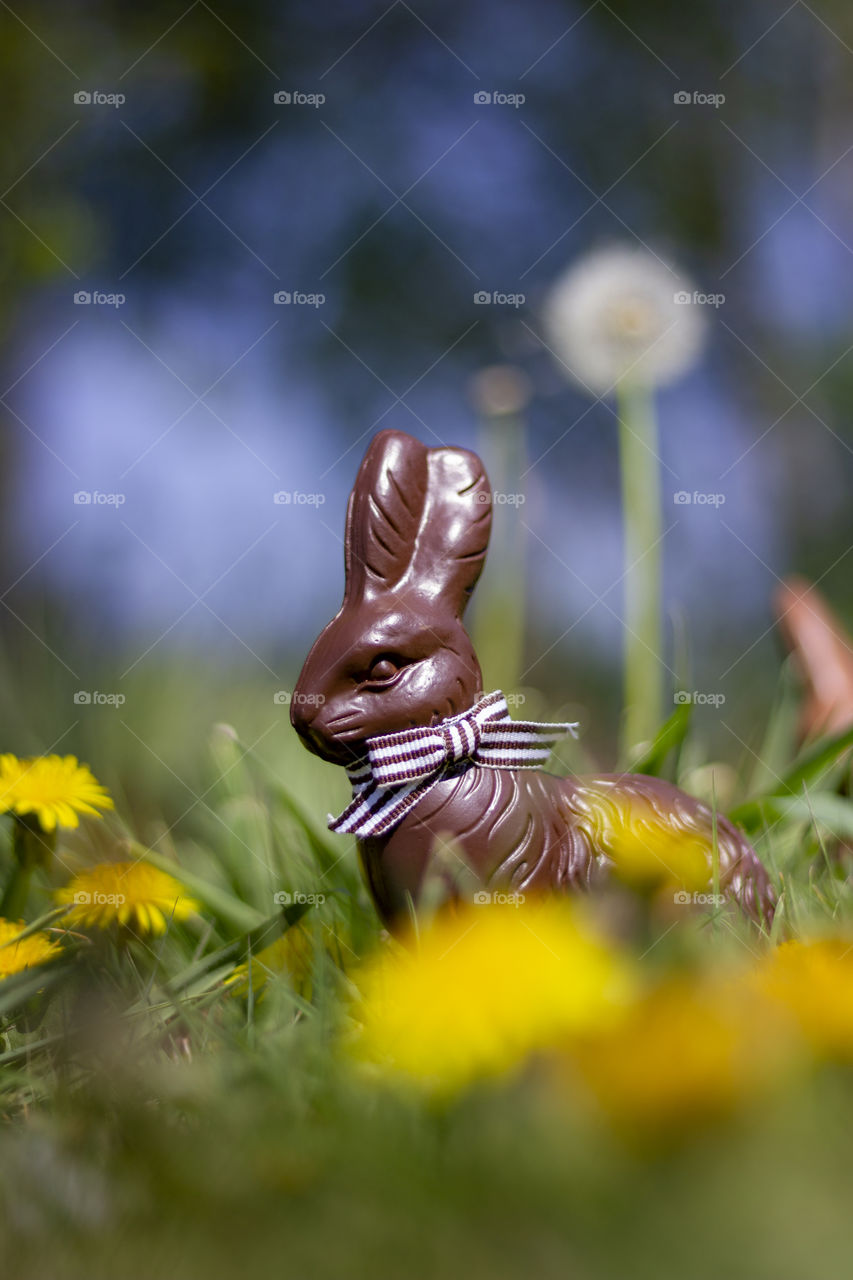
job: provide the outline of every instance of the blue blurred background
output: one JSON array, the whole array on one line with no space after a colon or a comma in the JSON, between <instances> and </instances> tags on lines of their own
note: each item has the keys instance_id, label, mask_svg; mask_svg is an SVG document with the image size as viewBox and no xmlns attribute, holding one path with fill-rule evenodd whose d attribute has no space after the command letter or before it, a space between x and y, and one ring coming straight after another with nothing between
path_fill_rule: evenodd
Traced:
<instances>
[{"instance_id":1,"label":"blue blurred background","mask_svg":"<svg viewBox=\"0 0 853 1280\"><path fill-rule=\"evenodd\" d=\"M853 343L851 222L853 14L840 0L813 3L557 3L326 3L61 4L47 1L0 14L0 57L9 125L0 141L0 323L2 327L2 710L14 750L109 750L119 770L125 743L162 778L186 776L201 727L227 717L244 733L286 734L286 715L271 695L291 685L307 646L340 603L344 504L367 439L384 426L478 449L496 467L499 430L483 411L482 369L510 365L527 402L515 430L526 503L496 512L502 527L480 591L502 579L501 545L523 546L526 629L522 683L540 688L551 707L576 707L602 762L609 763L618 723L622 554L614 406L571 387L542 343L542 301L563 270L592 247L647 243L725 303L708 311L709 342L700 365L660 397L665 509L665 590L674 656L687 686L726 694L725 708L704 711L716 750L732 759L755 748L779 671L770 599L780 577L793 569L814 577L850 622ZM79 689L123 692L122 707L74 704ZM677 490L722 493L719 506L673 505ZM517 304L478 304L478 291L524 296Z\"/></svg>"}]
</instances>

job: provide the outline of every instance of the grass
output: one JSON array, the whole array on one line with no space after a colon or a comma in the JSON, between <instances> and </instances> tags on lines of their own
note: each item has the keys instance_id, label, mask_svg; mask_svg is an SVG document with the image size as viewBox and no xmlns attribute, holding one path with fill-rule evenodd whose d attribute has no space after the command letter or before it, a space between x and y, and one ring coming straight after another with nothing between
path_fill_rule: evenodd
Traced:
<instances>
[{"instance_id":1,"label":"grass","mask_svg":"<svg viewBox=\"0 0 853 1280\"><path fill-rule=\"evenodd\" d=\"M623 754L635 744L648 742L658 724L663 704L665 669L658 656L664 652L662 621L662 499L657 421L653 393L624 379L618 387L620 469L622 498L625 581L625 625Z\"/></svg>"},{"instance_id":2,"label":"grass","mask_svg":"<svg viewBox=\"0 0 853 1280\"><path fill-rule=\"evenodd\" d=\"M578 1276L796 1278L843 1273L850 1251L847 1122L853 1119L850 1067L827 1061L730 1118L651 1147L621 1140L581 1092L555 1086L547 1063L530 1059L513 1077L442 1104L383 1087L353 1070L338 1047L351 1018L352 974L360 958L384 944L350 845L325 831L323 817L346 797L339 773L309 757L283 727L249 747L261 730L247 723L246 740L215 726L194 759L193 802L166 770L166 822L133 780L132 759L122 759L115 778L93 748L87 759L117 790L119 816L87 825L61 848L61 861L31 890L26 919L55 928L50 891L75 869L112 855L149 857L177 873L202 905L201 914L156 939L77 935L62 962L0 982L0 1102L5 1120L0 1136L3 1274L34 1280L228 1277L258 1274L325 1277ZM853 803L845 796L853 734L799 750L793 728L797 689L785 673L758 764L742 768L728 806L750 831L781 892L774 937L851 928L853 911L844 840L853 834ZM647 974L700 963L720 967L768 943L728 906L699 913L673 929L649 915L641 965ZM677 706L640 761L644 770L713 789L687 706ZM257 953L294 929L302 940L298 963L268 976ZM11 847L0 850L3 877L11 874ZM150 751L137 742L134 754L147 771ZM168 724L167 698L149 712ZM281 892L317 901L279 903Z\"/></svg>"}]
</instances>

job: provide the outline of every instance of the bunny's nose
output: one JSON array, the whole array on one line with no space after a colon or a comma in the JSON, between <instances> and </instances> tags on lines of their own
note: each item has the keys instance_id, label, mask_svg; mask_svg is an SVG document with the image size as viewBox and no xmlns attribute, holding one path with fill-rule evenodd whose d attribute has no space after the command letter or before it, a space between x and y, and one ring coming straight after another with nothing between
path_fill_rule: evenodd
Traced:
<instances>
[{"instance_id":1,"label":"bunny's nose","mask_svg":"<svg viewBox=\"0 0 853 1280\"><path fill-rule=\"evenodd\" d=\"M291 704L290 716L292 725L308 750L327 761L337 763L349 758L349 752L342 746L335 743L323 721L323 705L309 700L298 701L295 697Z\"/></svg>"},{"instance_id":2,"label":"bunny's nose","mask_svg":"<svg viewBox=\"0 0 853 1280\"><path fill-rule=\"evenodd\" d=\"M317 704L299 696L298 690L291 699L290 710L290 718L292 726L301 737L306 738L310 735L312 723L316 717L320 708Z\"/></svg>"},{"instance_id":3,"label":"bunny's nose","mask_svg":"<svg viewBox=\"0 0 853 1280\"><path fill-rule=\"evenodd\" d=\"M306 746L313 753L322 756L327 754L328 748L325 736L318 730L307 727L305 728L296 730Z\"/></svg>"}]
</instances>

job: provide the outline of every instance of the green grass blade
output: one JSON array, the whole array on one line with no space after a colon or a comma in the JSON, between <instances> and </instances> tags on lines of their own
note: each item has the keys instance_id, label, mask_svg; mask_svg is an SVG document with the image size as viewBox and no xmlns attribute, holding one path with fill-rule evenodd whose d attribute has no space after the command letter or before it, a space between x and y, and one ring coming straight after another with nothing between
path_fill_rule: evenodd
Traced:
<instances>
[{"instance_id":1,"label":"green grass blade","mask_svg":"<svg viewBox=\"0 0 853 1280\"><path fill-rule=\"evenodd\" d=\"M226 890L212 884L171 859L156 853L133 841L131 848L133 854L177 879L186 889L225 924L241 934L247 934L260 927L265 922L262 914Z\"/></svg>"},{"instance_id":2,"label":"green grass blade","mask_svg":"<svg viewBox=\"0 0 853 1280\"><path fill-rule=\"evenodd\" d=\"M835 764L839 762L841 758L853 745L853 727L831 737L823 739L808 749L782 778L783 785L794 794L799 794L803 786L813 783Z\"/></svg>"},{"instance_id":3,"label":"green grass blade","mask_svg":"<svg viewBox=\"0 0 853 1280\"><path fill-rule=\"evenodd\" d=\"M680 749L686 738L690 725L692 708L691 704L685 702L677 705L674 711L661 726L647 750L635 760L631 761L631 771L662 777L664 763L671 753Z\"/></svg>"}]
</instances>

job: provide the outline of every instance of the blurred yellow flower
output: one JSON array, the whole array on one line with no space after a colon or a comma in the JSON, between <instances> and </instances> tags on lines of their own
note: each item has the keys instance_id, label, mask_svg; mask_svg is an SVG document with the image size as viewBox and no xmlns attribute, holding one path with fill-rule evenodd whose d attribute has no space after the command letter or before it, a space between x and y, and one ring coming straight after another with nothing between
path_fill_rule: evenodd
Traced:
<instances>
[{"instance_id":1,"label":"blurred yellow flower","mask_svg":"<svg viewBox=\"0 0 853 1280\"><path fill-rule=\"evenodd\" d=\"M16 922L0 918L0 979L8 977L48 961L62 949L43 931L36 932L21 940L15 941L27 926L22 920Z\"/></svg>"},{"instance_id":2,"label":"blurred yellow flower","mask_svg":"<svg viewBox=\"0 0 853 1280\"><path fill-rule=\"evenodd\" d=\"M285 931L272 943L258 952L251 960L251 988L255 996L259 997L270 977L280 974L287 974L298 992L309 995L314 950L311 936L299 922ZM236 994L247 996L249 991L249 961L236 967L227 982Z\"/></svg>"},{"instance_id":3,"label":"blurred yellow flower","mask_svg":"<svg viewBox=\"0 0 853 1280\"><path fill-rule=\"evenodd\" d=\"M79 825L78 813L99 817L98 809L113 809L113 801L106 789L98 783L88 767L79 763L75 756L51 756L20 759L10 753L0 756L0 812L10 811L19 816L34 814L44 831L53 832L57 826L75 828Z\"/></svg>"},{"instance_id":4,"label":"blurred yellow flower","mask_svg":"<svg viewBox=\"0 0 853 1280\"><path fill-rule=\"evenodd\" d=\"M651 804L638 796L625 800L609 791L598 790L593 786L583 786L581 800L588 819L589 832L596 845L604 849L613 862L615 875L637 888L650 889L666 886L699 893L710 887L712 870L712 842L699 831L684 830L662 820Z\"/></svg>"},{"instance_id":5,"label":"blurred yellow flower","mask_svg":"<svg viewBox=\"0 0 853 1280\"><path fill-rule=\"evenodd\" d=\"M784 1026L772 1008L739 980L683 976L669 977L637 1003L621 1023L569 1046L570 1060L593 1095L620 1131L664 1141L691 1132L694 1128L726 1117L763 1091L776 1072L793 1062Z\"/></svg>"},{"instance_id":6,"label":"blurred yellow flower","mask_svg":"<svg viewBox=\"0 0 853 1280\"><path fill-rule=\"evenodd\" d=\"M789 941L778 946L757 970L758 989L790 1012L811 1048L826 1057L850 1060L853 1056L853 939L826 938L809 941Z\"/></svg>"},{"instance_id":7,"label":"blurred yellow flower","mask_svg":"<svg viewBox=\"0 0 853 1280\"><path fill-rule=\"evenodd\" d=\"M517 906L470 906L439 915L410 949L390 948L378 953L354 978L362 996L355 1015L360 1025L351 1045L357 1057L438 1094L449 1094L480 1077L502 1074L561 1037L608 1023L629 998L633 979L626 961L585 921L578 908L559 898Z\"/></svg>"},{"instance_id":8,"label":"blurred yellow flower","mask_svg":"<svg viewBox=\"0 0 853 1280\"><path fill-rule=\"evenodd\" d=\"M143 861L101 864L80 872L65 886L55 893L56 902L70 906L63 921L67 926L107 928L115 922L121 925L136 925L140 931L161 934L165 932L168 923L183 921L199 909L199 904L189 897L178 880Z\"/></svg>"}]
</instances>

